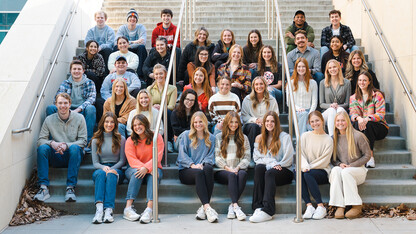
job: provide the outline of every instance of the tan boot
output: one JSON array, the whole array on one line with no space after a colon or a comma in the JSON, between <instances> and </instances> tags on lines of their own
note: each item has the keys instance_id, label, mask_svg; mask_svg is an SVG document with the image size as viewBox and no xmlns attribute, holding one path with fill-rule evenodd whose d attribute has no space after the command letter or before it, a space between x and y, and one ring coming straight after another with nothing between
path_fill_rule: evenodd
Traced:
<instances>
[{"instance_id":1,"label":"tan boot","mask_svg":"<svg viewBox=\"0 0 416 234\"><path fill-rule=\"evenodd\" d=\"M337 219L344 219L344 215L345 209L344 207L337 207L335 214L334 218L335 217Z\"/></svg>"},{"instance_id":2,"label":"tan boot","mask_svg":"<svg viewBox=\"0 0 416 234\"><path fill-rule=\"evenodd\" d=\"M362 205L353 205L351 209L345 214L345 217L349 219L353 219L357 218L361 215L362 211Z\"/></svg>"}]
</instances>

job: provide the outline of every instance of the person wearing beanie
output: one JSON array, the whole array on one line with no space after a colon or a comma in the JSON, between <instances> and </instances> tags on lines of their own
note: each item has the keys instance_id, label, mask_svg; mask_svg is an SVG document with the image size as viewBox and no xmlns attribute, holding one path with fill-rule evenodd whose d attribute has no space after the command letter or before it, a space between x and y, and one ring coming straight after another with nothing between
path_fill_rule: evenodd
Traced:
<instances>
[{"instance_id":1,"label":"person wearing beanie","mask_svg":"<svg viewBox=\"0 0 416 234\"><path fill-rule=\"evenodd\" d=\"M122 36L128 38L129 42L129 50L136 54L139 58L139 65L137 69L137 73L140 78L143 78L143 74L142 70L143 64L148 55L145 47L146 43L146 29L144 25L137 23L139 18L137 11L132 7L127 14L127 24L121 25L117 31L116 39ZM119 50L116 45L113 50Z\"/></svg>"},{"instance_id":2,"label":"person wearing beanie","mask_svg":"<svg viewBox=\"0 0 416 234\"><path fill-rule=\"evenodd\" d=\"M297 10L294 16L293 24L288 27L285 32L285 42L287 45L286 52L288 53L292 50L296 48L295 39L295 32L299 30L303 30L306 31L307 35L308 43L307 41L307 46L314 48L315 47L313 43L315 36L313 28L306 22L305 17L305 13L301 10Z\"/></svg>"}]
</instances>

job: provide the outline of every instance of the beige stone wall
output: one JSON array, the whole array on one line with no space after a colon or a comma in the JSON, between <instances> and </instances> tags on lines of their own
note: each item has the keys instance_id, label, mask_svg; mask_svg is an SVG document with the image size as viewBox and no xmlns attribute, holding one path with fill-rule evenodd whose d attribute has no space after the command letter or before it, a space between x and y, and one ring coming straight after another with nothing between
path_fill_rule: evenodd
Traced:
<instances>
[{"instance_id":1,"label":"beige stone wall","mask_svg":"<svg viewBox=\"0 0 416 234\"><path fill-rule=\"evenodd\" d=\"M362 38L362 43L365 47L365 53L369 55L369 61L373 63L378 79L381 80L381 89L385 92L387 101L390 103L394 110L396 123L401 126L401 135L407 139L407 145L413 156L412 159L413 165L416 165L416 114L407 98L396 74L380 41L377 36L369 18L360 0L333 0L336 9L340 9L342 13L342 22L352 27L354 35ZM383 34L393 54L396 58L398 64L407 83L412 90L416 92L416 16L416 2L412 0L391 1L389 0L367 0L368 6L371 10L381 28ZM415 99L416 94L412 94Z\"/></svg>"},{"instance_id":2,"label":"beige stone wall","mask_svg":"<svg viewBox=\"0 0 416 234\"><path fill-rule=\"evenodd\" d=\"M76 0L28 0L25 6L0 47L0 110L2 110L0 117L2 124L0 124L0 207L0 231L7 226L15 210L21 191L35 164L36 158L36 143L40 127L45 115L45 107L51 104L56 91L60 83L64 80L69 69L68 65L75 53L75 49L78 44L78 40L84 38L88 29L93 23L93 13L102 7L102 0L82 0L74 20L45 94L45 98L41 104L32 126L32 131L21 134L13 135L11 130L25 127L29 119L47 72L54 51L57 47L60 36L63 31L64 24Z\"/></svg>"}]
</instances>

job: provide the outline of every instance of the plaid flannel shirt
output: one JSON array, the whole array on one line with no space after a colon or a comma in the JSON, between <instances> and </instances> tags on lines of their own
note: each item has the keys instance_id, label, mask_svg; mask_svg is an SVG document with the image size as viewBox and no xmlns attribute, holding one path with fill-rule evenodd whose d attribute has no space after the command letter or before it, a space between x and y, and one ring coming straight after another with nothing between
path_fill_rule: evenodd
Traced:
<instances>
[{"instance_id":1,"label":"plaid flannel shirt","mask_svg":"<svg viewBox=\"0 0 416 234\"><path fill-rule=\"evenodd\" d=\"M343 44L346 45L347 45L348 49L352 49L350 48L355 45L355 40L352 33L350 28L348 26L341 24L340 25L340 35L343 40ZM331 47L330 46L330 40L333 35L332 32L332 25L326 27L322 30L321 39L321 46Z\"/></svg>"},{"instance_id":2,"label":"plaid flannel shirt","mask_svg":"<svg viewBox=\"0 0 416 234\"><path fill-rule=\"evenodd\" d=\"M243 85L244 86L243 90L244 96L250 93L251 91L251 73L246 65L243 64L238 67L233 73L232 78L230 75L231 73L229 64L225 63L218 68L218 77L226 76L230 78L232 82L237 82Z\"/></svg>"},{"instance_id":3,"label":"plaid flannel shirt","mask_svg":"<svg viewBox=\"0 0 416 234\"><path fill-rule=\"evenodd\" d=\"M79 108L83 110L89 105L93 105L95 103L96 97L96 90L95 85L93 81L87 78L86 77L87 81L82 84L82 96L85 102L78 107ZM71 95L72 91L72 83L68 80L64 80L59 87L59 88L56 94L57 95L61 93L66 93L70 95Z\"/></svg>"}]
</instances>

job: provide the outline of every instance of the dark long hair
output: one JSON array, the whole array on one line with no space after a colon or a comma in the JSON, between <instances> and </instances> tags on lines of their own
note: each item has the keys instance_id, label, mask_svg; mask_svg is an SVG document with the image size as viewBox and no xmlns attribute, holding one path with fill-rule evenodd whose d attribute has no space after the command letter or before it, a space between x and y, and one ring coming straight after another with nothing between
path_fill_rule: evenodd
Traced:
<instances>
[{"instance_id":1,"label":"dark long hair","mask_svg":"<svg viewBox=\"0 0 416 234\"><path fill-rule=\"evenodd\" d=\"M263 119L263 123L261 131L261 139L259 143L259 150L261 154L266 154L269 149L271 153L273 155L277 155L279 151L281 146L281 142L279 136L282 131L280 123L280 120L276 112L272 111L268 111L264 116ZM272 116L274 120L275 126L271 133L267 130L265 126L266 120L268 116ZM267 146L267 140L270 133L272 136L272 140L270 146Z\"/></svg>"},{"instance_id":2,"label":"dark long hair","mask_svg":"<svg viewBox=\"0 0 416 234\"><path fill-rule=\"evenodd\" d=\"M139 114L134 116L131 122L132 130L133 130L132 133L131 138L133 141L135 146L137 146L141 141L140 137L134 130L134 123L136 120L140 122L145 128L144 135L145 133L145 143L146 145L150 145L152 142L152 138L153 140L154 133L150 128L150 123L145 115L141 114Z\"/></svg>"},{"instance_id":3,"label":"dark long hair","mask_svg":"<svg viewBox=\"0 0 416 234\"><path fill-rule=\"evenodd\" d=\"M185 99L188 94L192 94L195 96L195 100L194 104L191 108L190 116L192 116L195 112L200 111L198 101L198 96L196 92L192 89L188 89L184 91L181 96L180 101L176 108L175 108L177 116L180 118L187 118L186 112L186 108L184 104Z\"/></svg>"},{"instance_id":4,"label":"dark long hair","mask_svg":"<svg viewBox=\"0 0 416 234\"><path fill-rule=\"evenodd\" d=\"M258 57L260 50L263 46L262 37L260 31L256 29L253 29L248 33L247 44L246 44L250 52L254 52L254 54L256 55L256 59ZM254 33L258 35L259 39L258 43L257 43L256 47L253 47L252 43L250 41L250 36L253 32Z\"/></svg>"},{"instance_id":5,"label":"dark long hair","mask_svg":"<svg viewBox=\"0 0 416 234\"><path fill-rule=\"evenodd\" d=\"M382 93L382 94L384 98L384 93L374 87L373 81L373 77L371 75L368 71L364 71L360 73L358 77L362 75L364 75L367 77L368 77L370 83L369 84L367 88L368 95L367 100L364 100L365 105L366 104L371 101L373 96L373 92L377 92L378 91ZM363 98L363 94L358 84L358 78L357 80L356 89L355 93L357 101L358 100L362 100Z\"/></svg>"},{"instance_id":6,"label":"dark long hair","mask_svg":"<svg viewBox=\"0 0 416 234\"><path fill-rule=\"evenodd\" d=\"M241 158L243 157L245 152L244 142L244 135L242 131L242 126L241 122L240 117L235 111L232 111L228 112L224 119L222 133L221 137L222 143L220 147L221 151L221 155L223 158L227 158L227 149L229 144L230 138L230 131L229 127L228 127L231 121L234 117L236 118L238 123L238 127L234 134L234 140L237 147L237 151L236 154L237 158Z\"/></svg>"},{"instance_id":7,"label":"dark long hair","mask_svg":"<svg viewBox=\"0 0 416 234\"><path fill-rule=\"evenodd\" d=\"M209 71L210 72L213 65L212 64L210 61L209 56L210 56L208 47L204 46L202 46L197 49L195 57L194 64L196 68L198 67L204 67L208 74L209 75L210 75ZM202 64L200 60L199 59L199 54L203 51L207 51L208 53L208 58L204 65L202 66Z\"/></svg>"},{"instance_id":8,"label":"dark long hair","mask_svg":"<svg viewBox=\"0 0 416 234\"><path fill-rule=\"evenodd\" d=\"M114 127L112 131L112 151L114 155L120 148L121 144L121 135L118 131L118 123L117 116L112 112L109 111L105 113L104 114L98 124L98 129L94 134L92 138L92 139L96 139L97 153L97 154L101 154L102 150L101 152L102 145L104 142L104 134L105 130L104 127L105 119L108 117L112 118L114 122Z\"/></svg>"}]
</instances>

